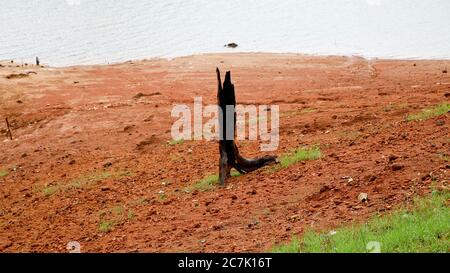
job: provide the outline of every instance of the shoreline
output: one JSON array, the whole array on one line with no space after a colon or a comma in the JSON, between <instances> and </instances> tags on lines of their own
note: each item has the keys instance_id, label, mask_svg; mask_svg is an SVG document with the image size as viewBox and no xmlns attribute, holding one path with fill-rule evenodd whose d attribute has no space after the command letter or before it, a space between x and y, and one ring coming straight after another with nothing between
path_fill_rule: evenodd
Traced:
<instances>
[{"instance_id":1,"label":"shoreline","mask_svg":"<svg viewBox=\"0 0 450 273\"><path fill-rule=\"evenodd\" d=\"M56 69L63 68L85 67L108 66L112 66L123 65L129 63L135 63L153 61L157 60L168 61L184 58L189 58L199 56L216 56L249 55L263 55L283 56L287 55L297 57L307 57L324 58L333 57L356 58L360 58L369 61L418 61L416 62L425 61L441 61L445 62L450 61L450 57L446 58L437 57L435 58L427 58L415 57L407 58L385 57L368 57L364 55L353 54L349 55L329 54L313 54L289 52L261 52L255 51L253 52L238 51L234 52L221 52L201 53L171 57L153 57L138 59L130 59L125 61L121 61L108 63L77 64L71 65L53 66L41 61L41 65L45 66L45 68L51 68ZM13 60L16 65L22 65L26 63L31 66L35 65L28 62L17 62L17 59L6 59L4 60L0 60L0 64L5 65L8 67L14 67L14 65L9 66L11 60Z\"/></svg>"}]
</instances>

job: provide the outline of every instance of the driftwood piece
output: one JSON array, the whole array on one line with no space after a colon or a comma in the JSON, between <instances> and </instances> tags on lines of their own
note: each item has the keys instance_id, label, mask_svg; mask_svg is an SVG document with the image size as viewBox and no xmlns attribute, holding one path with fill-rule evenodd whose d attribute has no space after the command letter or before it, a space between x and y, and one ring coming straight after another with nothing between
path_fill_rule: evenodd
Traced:
<instances>
[{"instance_id":1,"label":"driftwood piece","mask_svg":"<svg viewBox=\"0 0 450 273\"><path fill-rule=\"evenodd\" d=\"M231 76L230 71L226 71L225 79L222 86L221 78L219 69L217 67L216 69L218 84L218 92L217 94L219 110L219 133L220 137L219 144L220 159L219 164L219 177L220 185L224 185L226 179L230 177L231 168L235 168L239 173L244 174L253 171L262 167L276 162L276 156L267 156L250 159L245 158L240 155L235 139L236 131L236 114L235 109L236 103L234 86L231 82ZM234 108L232 112L227 111L227 105L232 105ZM232 122L227 122L227 118L232 120ZM226 116L228 115L233 115L230 117Z\"/></svg>"}]
</instances>

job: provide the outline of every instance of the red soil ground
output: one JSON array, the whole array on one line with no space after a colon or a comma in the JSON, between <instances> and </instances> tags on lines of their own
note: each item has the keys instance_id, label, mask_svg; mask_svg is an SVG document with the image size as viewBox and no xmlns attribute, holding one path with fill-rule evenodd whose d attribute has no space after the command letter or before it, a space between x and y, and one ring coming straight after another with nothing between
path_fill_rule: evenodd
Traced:
<instances>
[{"instance_id":1,"label":"red soil ground","mask_svg":"<svg viewBox=\"0 0 450 273\"><path fill-rule=\"evenodd\" d=\"M208 252L269 251L273 245L289 241L292 235L300 235L307 229L319 230L337 227L353 221L361 222L378 213L385 213L395 207L409 202L415 196L427 193L432 180L449 181L449 163L443 155L450 153L450 114L418 122L406 122L405 117L424 108L450 100L450 75L442 71L450 65L450 61L410 61L368 60L357 57L317 57L289 54L211 54L164 60L158 59L103 66L86 66L59 68L24 66L3 62L0 68L0 114L1 118L0 170L9 170L8 174L0 179L0 252L65 252L69 241L80 241L82 252L176 252L183 251ZM202 96L205 104L216 103L216 65L223 71L231 70L239 104L278 104L280 108L280 145L275 154L280 155L301 145L320 144L323 158L296 164L272 173L262 169L246 175L231 178L225 188L187 193L183 190L202 178L218 171L218 142L188 141L175 145L169 145L171 125L176 120L169 115L175 103L192 104L194 96ZM248 157L259 155L259 141L240 141L241 153ZM14 139L8 140L3 117L9 117ZM357 198L361 192L368 193L369 201L362 204ZM28 74L20 78L5 77L17 73ZM153 95L133 98L138 93Z\"/></svg>"}]
</instances>

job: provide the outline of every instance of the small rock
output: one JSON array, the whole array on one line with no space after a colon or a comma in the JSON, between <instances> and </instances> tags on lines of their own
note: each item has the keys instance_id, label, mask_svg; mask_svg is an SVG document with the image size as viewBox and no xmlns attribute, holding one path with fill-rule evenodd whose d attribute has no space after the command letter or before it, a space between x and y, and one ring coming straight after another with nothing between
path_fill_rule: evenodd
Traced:
<instances>
[{"instance_id":1,"label":"small rock","mask_svg":"<svg viewBox=\"0 0 450 273\"><path fill-rule=\"evenodd\" d=\"M450 97L450 92L446 92L444 95L445 98L446 96L446 98Z\"/></svg>"},{"instance_id":2,"label":"small rock","mask_svg":"<svg viewBox=\"0 0 450 273\"><path fill-rule=\"evenodd\" d=\"M247 224L247 228L248 228L250 229L259 224L259 221L255 219L253 221Z\"/></svg>"},{"instance_id":3,"label":"small rock","mask_svg":"<svg viewBox=\"0 0 450 273\"><path fill-rule=\"evenodd\" d=\"M101 189L101 191L109 191L110 189L110 187L106 186L102 186Z\"/></svg>"},{"instance_id":4,"label":"small rock","mask_svg":"<svg viewBox=\"0 0 450 273\"><path fill-rule=\"evenodd\" d=\"M444 120L437 120L435 124L438 126L441 126L445 124Z\"/></svg>"},{"instance_id":5,"label":"small rock","mask_svg":"<svg viewBox=\"0 0 450 273\"><path fill-rule=\"evenodd\" d=\"M213 231L214 230L219 230L223 229L224 225L223 223L219 223L212 226Z\"/></svg>"},{"instance_id":6,"label":"small rock","mask_svg":"<svg viewBox=\"0 0 450 273\"><path fill-rule=\"evenodd\" d=\"M238 197L236 195L232 195L231 198L232 200L236 200Z\"/></svg>"},{"instance_id":7,"label":"small rock","mask_svg":"<svg viewBox=\"0 0 450 273\"><path fill-rule=\"evenodd\" d=\"M328 185L325 185L321 187L320 192L321 193L323 193L331 189L330 188Z\"/></svg>"},{"instance_id":8,"label":"small rock","mask_svg":"<svg viewBox=\"0 0 450 273\"><path fill-rule=\"evenodd\" d=\"M102 167L107 168L112 166L112 163L111 162L107 162L102 165L104 166Z\"/></svg>"},{"instance_id":9,"label":"small rock","mask_svg":"<svg viewBox=\"0 0 450 273\"><path fill-rule=\"evenodd\" d=\"M375 181L378 177L375 175L372 175L368 176L367 180L370 182L371 182Z\"/></svg>"},{"instance_id":10,"label":"small rock","mask_svg":"<svg viewBox=\"0 0 450 273\"><path fill-rule=\"evenodd\" d=\"M138 93L134 96L133 97L134 99L138 99L144 96L146 96L141 92Z\"/></svg>"},{"instance_id":11,"label":"small rock","mask_svg":"<svg viewBox=\"0 0 450 273\"><path fill-rule=\"evenodd\" d=\"M346 182L347 185L352 185L354 181L354 180L353 178L348 176L345 176L340 179L348 180Z\"/></svg>"},{"instance_id":12,"label":"small rock","mask_svg":"<svg viewBox=\"0 0 450 273\"><path fill-rule=\"evenodd\" d=\"M128 125L124 127L123 132L128 132L132 130L135 126L133 125Z\"/></svg>"},{"instance_id":13,"label":"small rock","mask_svg":"<svg viewBox=\"0 0 450 273\"><path fill-rule=\"evenodd\" d=\"M0 251L4 251L7 248L11 246L12 246L12 241L11 241L7 239L1 239L0 242Z\"/></svg>"},{"instance_id":14,"label":"small rock","mask_svg":"<svg viewBox=\"0 0 450 273\"><path fill-rule=\"evenodd\" d=\"M399 158L398 157L398 156L394 154L392 154L388 156L389 163L390 162L394 161Z\"/></svg>"},{"instance_id":15,"label":"small rock","mask_svg":"<svg viewBox=\"0 0 450 273\"><path fill-rule=\"evenodd\" d=\"M366 193L360 193L358 196L358 200L361 202L367 202L368 200L368 194Z\"/></svg>"},{"instance_id":16,"label":"small rock","mask_svg":"<svg viewBox=\"0 0 450 273\"><path fill-rule=\"evenodd\" d=\"M404 168L404 165L396 163L392 164L391 167L392 171L396 171L400 170Z\"/></svg>"},{"instance_id":17,"label":"small rock","mask_svg":"<svg viewBox=\"0 0 450 273\"><path fill-rule=\"evenodd\" d=\"M68 164L71 165L75 164L77 162L73 159L71 160L70 160Z\"/></svg>"},{"instance_id":18,"label":"small rock","mask_svg":"<svg viewBox=\"0 0 450 273\"><path fill-rule=\"evenodd\" d=\"M331 230L328 234L328 236L332 236L338 233L334 230Z\"/></svg>"},{"instance_id":19,"label":"small rock","mask_svg":"<svg viewBox=\"0 0 450 273\"><path fill-rule=\"evenodd\" d=\"M237 44L233 42L231 43L229 43L224 46L225 47L231 48L235 48L238 47L238 44Z\"/></svg>"},{"instance_id":20,"label":"small rock","mask_svg":"<svg viewBox=\"0 0 450 273\"><path fill-rule=\"evenodd\" d=\"M151 115L145 119L144 118L144 122L148 122L153 120L154 116L153 114Z\"/></svg>"},{"instance_id":21,"label":"small rock","mask_svg":"<svg viewBox=\"0 0 450 273\"><path fill-rule=\"evenodd\" d=\"M20 104L24 103L20 100L17 100L18 105L19 104Z\"/></svg>"}]
</instances>

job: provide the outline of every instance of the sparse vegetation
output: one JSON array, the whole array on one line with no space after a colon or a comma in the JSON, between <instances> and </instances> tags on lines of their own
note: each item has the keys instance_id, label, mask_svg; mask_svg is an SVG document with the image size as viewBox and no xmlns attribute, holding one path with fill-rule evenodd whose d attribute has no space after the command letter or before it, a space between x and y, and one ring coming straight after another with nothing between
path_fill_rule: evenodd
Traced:
<instances>
[{"instance_id":1,"label":"sparse vegetation","mask_svg":"<svg viewBox=\"0 0 450 273\"><path fill-rule=\"evenodd\" d=\"M56 186L50 185L45 186L42 190L42 194L46 197L48 197L54 194L58 189L58 187Z\"/></svg>"},{"instance_id":2,"label":"sparse vegetation","mask_svg":"<svg viewBox=\"0 0 450 273\"><path fill-rule=\"evenodd\" d=\"M135 216L134 211L130 209L129 211L128 209L128 218L127 216L128 220L133 220Z\"/></svg>"},{"instance_id":3,"label":"sparse vegetation","mask_svg":"<svg viewBox=\"0 0 450 273\"><path fill-rule=\"evenodd\" d=\"M338 135L340 138L348 140L353 140L353 141L357 139L361 136L361 132L357 131L344 130L344 131L339 132Z\"/></svg>"},{"instance_id":4,"label":"sparse vegetation","mask_svg":"<svg viewBox=\"0 0 450 273\"><path fill-rule=\"evenodd\" d=\"M144 197L142 198L140 198L136 200L133 203L132 201L132 205L141 206L148 205L149 203L148 199Z\"/></svg>"},{"instance_id":5,"label":"sparse vegetation","mask_svg":"<svg viewBox=\"0 0 450 273\"><path fill-rule=\"evenodd\" d=\"M311 108L302 108L304 109L299 109L291 110L280 113L280 117L291 117L302 114L313 113L318 111L317 109Z\"/></svg>"},{"instance_id":6,"label":"sparse vegetation","mask_svg":"<svg viewBox=\"0 0 450 273\"><path fill-rule=\"evenodd\" d=\"M279 163L268 170L272 171L276 171L280 169L285 168L291 165L301 161L305 161L318 159L322 157L322 153L320 147L317 145L313 145L315 146L297 148L295 151L284 154L279 158Z\"/></svg>"},{"instance_id":7,"label":"sparse vegetation","mask_svg":"<svg viewBox=\"0 0 450 273\"><path fill-rule=\"evenodd\" d=\"M101 221L99 225L99 230L102 232L107 232L111 231L115 224L113 221L105 220L107 221Z\"/></svg>"},{"instance_id":8,"label":"sparse vegetation","mask_svg":"<svg viewBox=\"0 0 450 273\"><path fill-rule=\"evenodd\" d=\"M412 209L400 209L388 215L374 217L365 224L357 224L324 233L320 233L312 231L307 232L301 239L295 238L288 244L274 247L273 251L282 253L299 252L370 252L371 248L369 242L380 242L380 252L448 252L450 243L450 209L446 203L450 197L450 192L434 191L431 196L419 198L415 201Z\"/></svg>"},{"instance_id":9,"label":"sparse vegetation","mask_svg":"<svg viewBox=\"0 0 450 273\"><path fill-rule=\"evenodd\" d=\"M96 172L88 175L84 175L70 181L69 183L65 184L48 185L44 186L41 190L42 194L46 197L48 197L58 192L63 192L68 191L74 189L82 189L87 188L103 180L111 178L118 178L128 176L132 176L133 174L127 171L121 172Z\"/></svg>"},{"instance_id":10,"label":"sparse vegetation","mask_svg":"<svg viewBox=\"0 0 450 273\"><path fill-rule=\"evenodd\" d=\"M127 210L123 204L119 204L104 210L100 212L99 229L102 232L108 232L112 230L116 226L124 223L128 220L134 219L135 215L134 211L129 208Z\"/></svg>"},{"instance_id":11,"label":"sparse vegetation","mask_svg":"<svg viewBox=\"0 0 450 273\"><path fill-rule=\"evenodd\" d=\"M183 144L185 141L184 139L180 139L178 140L170 140L168 143L168 145L174 146L175 145Z\"/></svg>"},{"instance_id":12,"label":"sparse vegetation","mask_svg":"<svg viewBox=\"0 0 450 273\"><path fill-rule=\"evenodd\" d=\"M9 171L6 169L0 169L0 178L5 177L9 174Z\"/></svg>"},{"instance_id":13,"label":"sparse vegetation","mask_svg":"<svg viewBox=\"0 0 450 273\"><path fill-rule=\"evenodd\" d=\"M407 116L407 121L420 121L425 120L439 116L448 113L450 110L450 103L442 103L440 104L430 108L423 109L422 112L414 114Z\"/></svg>"},{"instance_id":14,"label":"sparse vegetation","mask_svg":"<svg viewBox=\"0 0 450 273\"><path fill-rule=\"evenodd\" d=\"M442 160L450 162L450 156L445 154L440 154L440 157Z\"/></svg>"},{"instance_id":15,"label":"sparse vegetation","mask_svg":"<svg viewBox=\"0 0 450 273\"><path fill-rule=\"evenodd\" d=\"M184 192L188 193L194 191L192 190L206 191L211 190L218 184L219 176L218 174L211 174L196 182L193 186L186 188L185 188ZM231 176L233 177L237 177L241 175L240 173L234 170L231 171Z\"/></svg>"},{"instance_id":16,"label":"sparse vegetation","mask_svg":"<svg viewBox=\"0 0 450 273\"><path fill-rule=\"evenodd\" d=\"M396 110L405 109L409 107L409 104L405 102L396 104L390 103L383 108L383 109L385 112L389 112L393 110Z\"/></svg>"},{"instance_id":17,"label":"sparse vegetation","mask_svg":"<svg viewBox=\"0 0 450 273\"><path fill-rule=\"evenodd\" d=\"M159 192L161 193L158 193L158 197L160 201L163 201L167 199L167 195L163 192Z\"/></svg>"},{"instance_id":18,"label":"sparse vegetation","mask_svg":"<svg viewBox=\"0 0 450 273\"><path fill-rule=\"evenodd\" d=\"M301 110L301 113L312 113L318 111L316 109L310 108L305 108Z\"/></svg>"}]
</instances>

